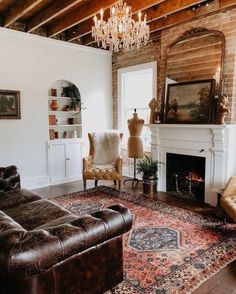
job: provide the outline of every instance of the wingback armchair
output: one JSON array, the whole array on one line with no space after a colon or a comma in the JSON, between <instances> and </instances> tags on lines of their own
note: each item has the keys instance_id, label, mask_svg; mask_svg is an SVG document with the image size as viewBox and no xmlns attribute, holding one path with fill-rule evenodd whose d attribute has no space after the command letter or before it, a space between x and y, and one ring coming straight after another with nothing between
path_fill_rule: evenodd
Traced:
<instances>
[{"instance_id":1,"label":"wingback armchair","mask_svg":"<svg viewBox=\"0 0 236 294\"><path fill-rule=\"evenodd\" d=\"M97 186L98 180L113 180L116 185L118 181L118 188L120 189L121 185L122 175L122 159L119 154L120 150L120 143L122 139L123 134L116 132L106 132L102 133L88 133L89 143L90 143L89 156L83 158L83 173L84 189L86 189L86 180L95 180L95 186Z\"/></svg>"}]
</instances>

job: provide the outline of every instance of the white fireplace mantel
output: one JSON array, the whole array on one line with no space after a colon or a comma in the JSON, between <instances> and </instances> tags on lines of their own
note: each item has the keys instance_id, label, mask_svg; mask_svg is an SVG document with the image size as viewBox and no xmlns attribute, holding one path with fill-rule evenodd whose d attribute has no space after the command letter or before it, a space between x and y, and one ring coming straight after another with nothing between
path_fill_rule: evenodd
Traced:
<instances>
[{"instance_id":1,"label":"white fireplace mantel","mask_svg":"<svg viewBox=\"0 0 236 294\"><path fill-rule=\"evenodd\" d=\"M205 171L205 202L215 206L217 200L216 191L224 187L229 177L236 174L236 125L222 125L178 124L149 124L148 126L151 131L151 149L152 157L164 163L159 169L159 176L158 189L161 191L166 191L166 154L171 153L196 156L205 157L206 162Z\"/></svg>"}]
</instances>

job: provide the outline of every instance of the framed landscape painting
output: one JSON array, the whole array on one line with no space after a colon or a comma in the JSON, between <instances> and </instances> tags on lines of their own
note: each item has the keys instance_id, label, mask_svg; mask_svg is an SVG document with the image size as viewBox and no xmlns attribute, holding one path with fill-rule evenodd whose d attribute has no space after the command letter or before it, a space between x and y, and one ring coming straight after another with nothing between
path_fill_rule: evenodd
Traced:
<instances>
[{"instance_id":1,"label":"framed landscape painting","mask_svg":"<svg viewBox=\"0 0 236 294\"><path fill-rule=\"evenodd\" d=\"M165 123L170 123L211 124L213 117L213 107L214 97L215 81L213 78L208 80L203 80L170 84L168 85L166 105L165 114Z\"/></svg>"},{"instance_id":2,"label":"framed landscape painting","mask_svg":"<svg viewBox=\"0 0 236 294\"><path fill-rule=\"evenodd\" d=\"M19 119L21 118L20 99L20 92L18 91L4 90L0 90L0 119Z\"/></svg>"}]
</instances>

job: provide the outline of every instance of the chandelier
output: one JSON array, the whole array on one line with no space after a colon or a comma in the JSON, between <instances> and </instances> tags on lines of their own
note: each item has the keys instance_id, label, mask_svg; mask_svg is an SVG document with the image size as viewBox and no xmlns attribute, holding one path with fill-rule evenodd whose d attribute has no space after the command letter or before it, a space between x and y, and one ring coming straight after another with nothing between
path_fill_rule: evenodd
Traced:
<instances>
[{"instance_id":1,"label":"chandelier","mask_svg":"<svg viewBox=\"0 0 236 294\"><path fill-rule=\"evenodd\" d=\"M139 48L147 44L150 36L150 32L149 27L146 23L146 16L145 14L143 21L141 12L139 10L138 17L138 21L134 21L132 18L132 12L131 7L126 5L128 4L122 1L124 0L119 0L115 5L110 8L110 16L107 22L103 19L104 13L103 9L101 9L100 14L100 19L98 19L96 15L94 18L94 25L92 28L92 35L95 39L98 45L105 49L109 48L112 52L127 51L131 50L135 48Z\"/></svg>"}]
</instances>

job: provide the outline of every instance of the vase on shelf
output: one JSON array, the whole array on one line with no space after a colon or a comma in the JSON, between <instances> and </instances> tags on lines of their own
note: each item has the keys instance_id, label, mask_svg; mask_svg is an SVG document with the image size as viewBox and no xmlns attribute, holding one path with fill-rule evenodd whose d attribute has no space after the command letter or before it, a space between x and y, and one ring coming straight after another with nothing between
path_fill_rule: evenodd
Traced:
<instances>
[{"instance_id":1,"label":"vase on shelf","mask_svg":"<svg viewBox=\"0 0 236 294\"><path fill-rule=\"evenodd\" d=\"M57 100L52 100L50 104L51 109L54 111L56 111L58 108L59 107L58 104Z\"/></svg>"},{"instance_id":2,"label":"vase on shelf","mask_svg":"<svg viewBox=\"0 0 236 294\"><path fill-rule=\"evenodd\" d=\"M55 88L51 89L51 90L50 93L51 91L51 96L57 96L57 89L53 89Z\"/></svg>"}]
</instances>

